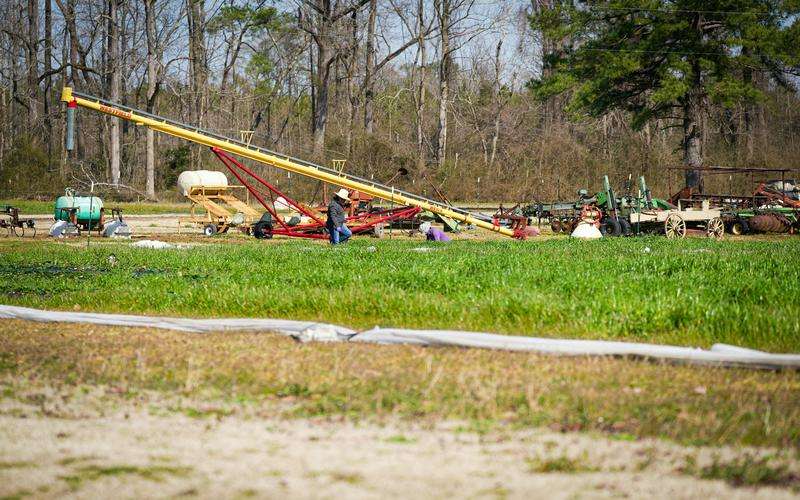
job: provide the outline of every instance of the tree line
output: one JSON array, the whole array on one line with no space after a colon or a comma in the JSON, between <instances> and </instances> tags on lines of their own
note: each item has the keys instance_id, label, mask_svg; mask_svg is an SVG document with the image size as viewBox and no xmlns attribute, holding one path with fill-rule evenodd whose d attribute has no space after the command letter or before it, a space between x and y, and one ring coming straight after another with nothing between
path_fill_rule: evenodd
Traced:
<instances>
[{"instance_id":1,"label":"tree line","mask_svg":"<svg viewBox=\"0 0 800 500\"><path fill-rule=\"evenodd\" d=\"M114 196L169 198L177 175L183 169L217 168L207 150L115 118L79 109L75 149L64 152L65 114L59 95L64 86L316 162L432 196L446 196L453 200L529 201L573 198L577 188L597 189L606 173L618 187L630 176L645 175L656 193L666 195L687 184L701 185L698 169L704 165L798 167L800 120L797 90L800 36L795 2L644 0L585 2L549 0L283 0L8 0L0 9L0 197L55 194L69 184L83 189L92 183L115 185ZM258 165L260 172L299 198L319 198L319 184ZM704 180L706 190L752 192L751 179L713 177ZM686 177L675 167L691 167Z\"/></svg>"}]
</instances>

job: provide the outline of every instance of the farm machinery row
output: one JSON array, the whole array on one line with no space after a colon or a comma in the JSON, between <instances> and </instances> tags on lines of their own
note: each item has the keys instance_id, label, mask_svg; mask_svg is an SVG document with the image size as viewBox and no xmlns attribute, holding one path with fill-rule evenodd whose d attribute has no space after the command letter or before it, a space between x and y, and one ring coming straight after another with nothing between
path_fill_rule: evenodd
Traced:
<instances>
[{"instance_id":1,"label":"farm machinery row","mask_svg":"<svg viewBox=\"0 0 800 500\"><path fill-rule=\"evenodd\" d=\"M580 190L576 201L534 204L498 212L506 214L515 213L517 217L525 217L529 220L548 221L554 233L571 233L581 221L596 225L604 236L628 236L642 234L664 234L670 238L681 238L689 234L701 234L719 239L726 232L736 235L751 233L792 233L800 230L800 186L796 181L783 179L759 182L752 196L737 196L729 194L705 194L689 188L682 189L668 199L654 198L643 177L638 178L638 192L633 195L630 177L625 186L626 194L620 195L611 187L609 180L605 175L602 190L590 197L587 190ZM718 167L705 167L705 173L787 173L788 169L741 169Z\"/></svg>"},{"instance_id":2,"label":"farm machinery row","mask_svg":"<svg viewBox=\"0 0 800 500\"><path fill-rule=\"evenodd\" d=\"M664 234L669 238L682 238L689 234L701 234L714 238L721 238L726 230L722 210L711 207L709 203L702 201L698 203L686 200L682 200L675 204L663 199L653 197L643 176L638 179L638 194L631 193L630 178L627 187L627 194L618 195L612 187L606 175L603 180L603 190L591 196L586 189L578 190L578 199L573 202L539 203L526 206L520 209L521 214L531 219L538 219L539 225L544 220L548 221L554 233L571 233L580 223L586 223L596 226L603 236L617 237L644 234Z\"/></svg>"}]
</instances>

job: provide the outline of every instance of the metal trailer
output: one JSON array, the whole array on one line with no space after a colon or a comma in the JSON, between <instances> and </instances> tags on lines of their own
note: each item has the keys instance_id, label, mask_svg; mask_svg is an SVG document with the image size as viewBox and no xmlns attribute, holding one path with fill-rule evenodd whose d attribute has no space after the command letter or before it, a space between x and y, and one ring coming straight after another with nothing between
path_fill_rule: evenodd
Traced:
<instances>
[{"instance_id":1,"label":"metal trailer","mask_svg":"<svg viewBox=\"0 0 800 500\"><path fill-rule=\"evenodd\" d=\"M485 220L463 210L448 206L443 203L376 182L341 172L319 165L227 137L151 114L107 100L74 91L71 87L63 87L60 101L67 103L67 135L66 142L68 150L75 145L71 134L74 132L74 110L79 106L120 118L148 128L192 142L214 148L268 165L352 190L358 191L400 206L416 207L454 220L513 238L524 239L526 235L524 231L516 231Z\"/></svg>"},{"instance_id":2,"label":"metal trailer","mask_svg":"<svg viewBox=\"0 0 800 500\"><path fill-rule=\"evenodd\" d=\"M241 200L233 194L233 189L245 189L244 186L230 185L226 186L194 186L190 187L185 197L191 201L190 217L179 218L179 228L183 223L202 227L203 235L212 236L218 233L227 233L230 228L234 227L249 235L252 225L261 218L261 213L250 206L247 202ZM200 214L198 209L203 210Z\"/></svg>"},{"instance_id":3,"label":"metal trailer","mask_svg":"<svg viewBox=\"0 0 800 500\"><path fill-rule=\"evenodd\" d=\"M689 234L700 234L711 238L720 239L724 236L725 226L722 217L722 209L711 207L709 200L702 200L699 205L693 200L685 200L677 199L677 207L664 200L653 198L643 176L639 176L639 194L631 205L627 215L629 222L636 233L642 232L657 232L665 234L667 238L682 238Z\"/></svg>"}]
</instances>

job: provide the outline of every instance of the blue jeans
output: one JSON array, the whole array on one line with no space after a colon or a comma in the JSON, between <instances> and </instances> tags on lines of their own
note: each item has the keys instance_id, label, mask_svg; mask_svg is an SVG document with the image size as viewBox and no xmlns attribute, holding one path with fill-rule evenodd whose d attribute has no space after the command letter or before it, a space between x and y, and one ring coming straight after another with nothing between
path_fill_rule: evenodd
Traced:
<instances>
[{"instance_id":1,"label":"blue jeans","mask_svg":"<svg viewBox=\"0 0 800 500\"><path fill-rule=\"evenodd\" d=\"M330 243L334 245L347 242L352 235L352 231L344 224L343 224L337 228L333 229L329 226L329 237Z\"/></svg>"}]
</instances>

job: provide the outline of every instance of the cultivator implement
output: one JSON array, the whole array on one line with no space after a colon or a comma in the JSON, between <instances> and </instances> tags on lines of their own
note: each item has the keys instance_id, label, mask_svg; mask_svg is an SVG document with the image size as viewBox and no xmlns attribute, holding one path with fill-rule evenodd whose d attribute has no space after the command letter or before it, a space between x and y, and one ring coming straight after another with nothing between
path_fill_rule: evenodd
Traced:
<instances>
[{"instance_id":1,"label":"cultivator implement","mask_svg":"<svg viewBox=\"0 0 800 500\"><path fill-rule=\"evenodd\" d=\"M61 100L68 105L67 146L69 150L73 142L71 134L74 130L74 109L78 106L90 109L142 125L157 131L281 169L328 183L336 185L387 201L394 205L412 207L507 236L522 239L526 236L524 231L510 229L475 216L468 212L428 198L423 197L366 179L355 176L273 151L151 114L110 101L73 91L71 87L63 87ZM391 213L382 215L389 218Z\"/></svg>"}]
</instances>

